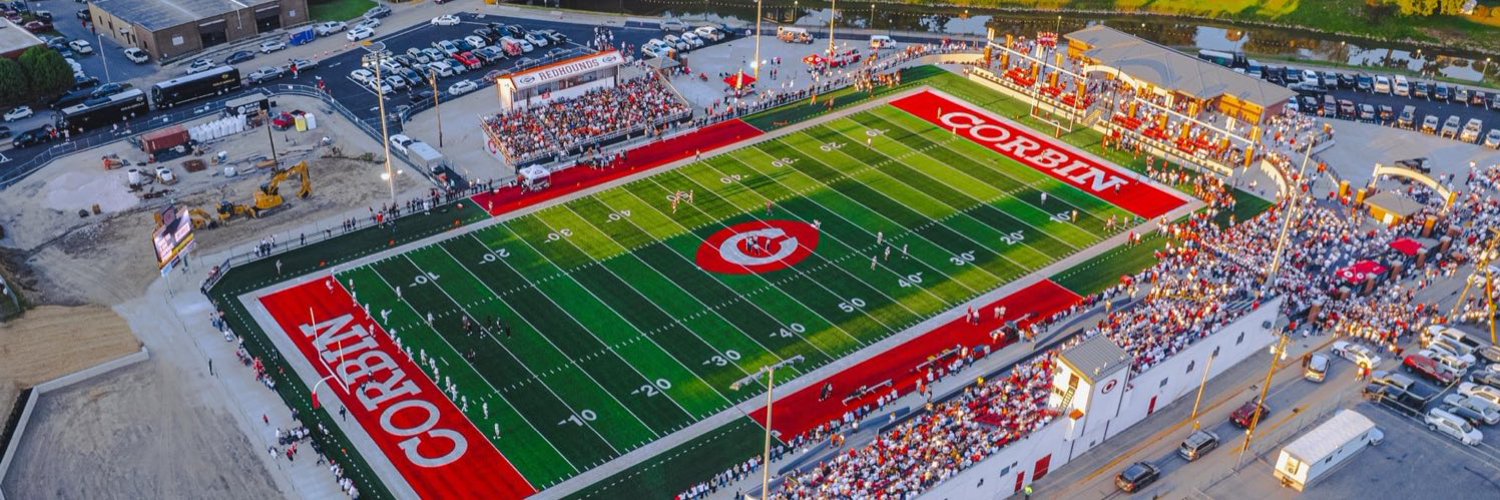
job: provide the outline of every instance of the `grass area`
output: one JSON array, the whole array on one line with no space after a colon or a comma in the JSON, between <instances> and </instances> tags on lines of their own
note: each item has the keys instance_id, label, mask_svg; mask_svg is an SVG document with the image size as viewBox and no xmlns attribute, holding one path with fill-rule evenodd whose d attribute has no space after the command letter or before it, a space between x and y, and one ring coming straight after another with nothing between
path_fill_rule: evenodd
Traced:
<instances>
[{"instance_id":1,"label":"grass area","mask_svg":"<svg viewBox=\"0 0 1500 500\"><path fill-rule=\"evenodd\" d=\"M234 297L284 279L302 275L448 230L454 217L468 224L488 217L470 202L463 209L447 207L440 210L444 217L410 217L400 220L393 229L366 228L335 239L313 244L278 256L233 267L207 294L219 310L224 311L230 327L245 339L244 345L252 356L261 358L277 383L276 390L286 404L300 413L302 422L312 431L313 439L327 457L343 465L346 475L355 481L363 498L385 499L393 497L362 457L349 451L353 447L334 422L336 408L313 409L308 386L296 377L260 325L250 318L245 306ZM317 431L320 424L334 432L325 435ZM281 262L283 274L277 272L275 262Z\"/></svg>"},{"instance_id":2,"label":"grass area","mask_svg":"<svg viewBox=\"0 0 1500 500\"><path fill-rule=\"evenodd\" d=\"M376 6L376 2L369 0L313 0L308 3L309 16L313 22L332 21L347 21L361 16L368 10Z\"/></svg>"}]
</instances>

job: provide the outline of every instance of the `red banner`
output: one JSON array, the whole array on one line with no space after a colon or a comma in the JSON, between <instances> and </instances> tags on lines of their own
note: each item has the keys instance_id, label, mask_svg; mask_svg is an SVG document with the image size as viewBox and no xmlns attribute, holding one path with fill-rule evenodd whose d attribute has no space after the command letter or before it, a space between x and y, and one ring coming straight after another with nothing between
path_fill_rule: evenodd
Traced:
<instances>
[{"instance_id":1,"label":"red banner","mask_svg":"<svg viewBox=\"0 0 1500 500\"><path fill-rule=\"evenodd\" d=\"M930 92L925 91L891 102L894 106L996 151L1025 165L1045 173L1147 219L1155 218L1185 204L1185 200L1133 176L1126 175L1078 151L1047 138L1030 133L1027 129Z\"/></svg>"},{"instance_id":2,"label":"red banner","mask_svg":"<svg viewBox=\"0 0 1500 500\"><path fill-rule=\"evenodd\" d=\"M526 498L537 491L428 377L354 301L344 288L325 279L288 288L259 298L283 331L322 378L336 372L342 383L328 383L333 392L419 496L423 498Z\"/></svg>"}]
</instances>

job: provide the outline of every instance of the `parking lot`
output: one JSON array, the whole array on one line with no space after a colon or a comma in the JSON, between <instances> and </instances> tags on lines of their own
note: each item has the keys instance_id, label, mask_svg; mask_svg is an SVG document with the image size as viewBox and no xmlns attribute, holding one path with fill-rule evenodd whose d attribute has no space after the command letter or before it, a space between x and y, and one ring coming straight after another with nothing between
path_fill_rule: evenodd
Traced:
<instances>
[{"instance_id":1,"label":"parking lot","mask_svg":"<svg viewBox=\"0 0 1500 500\"><path fill-rule=\"evenodd\" d=\"M1412 89L1407 96L1369 91L1362 91L1352 87L1338 86L1326 89L1326 94L1338 100L1349 100L1356 106L1353 117L1339 111L1327 117L1393 126L1405 106L1413 106L1415 110L1413 129L1420 130L1424 119L1429 115L1436 117L1438 130L1433 135L1440 133L1443 125L1450 117L1458 117L1460 128L1471 119L1479 119L1483 124L1477 142L1483 144L1485 135L1492 129L1500 129L1500 107L1496 103L1500 96L1493 90L1484 90L1484 104L1476 104L1471 101L1459 102L1453 95L1457 92L1450 92L1449 100L1436 99L1430 89L1425 97L1416 97L1415 88L1418 82L1426 83L1431 90L1436 82L1410 79ZM1358 115L1359 104L1368 104L1376 109L1375 119L1361 119ZM1300 92L1298 99L1302 101L1298 110L1308 114L1304 96L1318 96L1318 92ZM1393 115L1384 120L1378 115L1381 105L1390 107ZM1351 75L1354 73L1339 71L1319 71L1324 74L1339 75ZM1322 97L1316 97L1318 108L1309 114L1319 114L1322 110ZM1444 83L1451 91L1459 88L1453 84ZM1291 83L1293 90L1297 85Z\"/></svg>"}]
</instances>

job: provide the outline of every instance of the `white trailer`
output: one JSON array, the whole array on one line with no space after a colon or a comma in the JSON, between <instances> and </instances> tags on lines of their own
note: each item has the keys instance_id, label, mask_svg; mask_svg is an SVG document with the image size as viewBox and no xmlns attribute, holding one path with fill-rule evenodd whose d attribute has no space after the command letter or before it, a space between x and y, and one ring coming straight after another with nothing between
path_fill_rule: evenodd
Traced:
<instances>
[{"instance_id":1,"label":"white trailer","mask_svg":"<svg viewBox=\"0 0 1500 500\"><path fill-rule=\"evenodd\" d=\"M1283 448L1277 460L1273 475L1284 485L1303 491L1315 481L1333 471L1366 446L1377 444L1383 439L1383 432L1369 419L1356 411L1345 409Z\"/></svg>"}]
</instances>

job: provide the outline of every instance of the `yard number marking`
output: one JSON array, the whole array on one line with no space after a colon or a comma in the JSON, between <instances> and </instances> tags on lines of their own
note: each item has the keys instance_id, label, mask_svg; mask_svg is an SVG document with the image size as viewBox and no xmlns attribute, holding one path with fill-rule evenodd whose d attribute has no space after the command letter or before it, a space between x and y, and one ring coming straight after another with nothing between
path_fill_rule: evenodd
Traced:
<instances>
[{"instance_id":1,"label":"yard number marking","mask_svg":"<svg viewBox=\"0 0 1500 500\"><path fill-rule=\"evenodd\" d=\"M481 264L495 262L499 259L504 258L508 258L510 254L507 249L502 248L494 250L495 251L482 255Z\"/></svg>"},{"instance_id":2,"label":"yard number marking","mask_svg":"<svg viewBox=\"0 0 1500 500\"><path fill-rule=\"evenodd\" d=\"M607 217L606 223L610 223L631 217L632 213L629 209L625 209L609 213Z\"/></svg>"},{"instance_id":3,"label":"yard number marking","mask_svg":"<svg viewBox=\"0 0 1500 500\"><path fill-rule=\"evenodd\" d=\"M431 272L425 272L414 277L411 286L423 285L437 280L440 276Z\"/></svg>"},{"instance_id":4,"label":"yard number marking","mask_svg":"<svg viewBox=\"0 0 1500 500\"><path fill-rule=\"evenodd\" d=\"M721 177L721 183L726 184L731 184L742 180L743 176L740 174L733 174Z\"/></svg>"},{"instance_id":5,"label":"yard number marking","mask_svg":"<svg viewBox=\"0 0 1500 500\"><path fill-rule=\"evenodd\" d=\"M545 243L555 242L564 238L570 238L573 234L572 230L567 228L563 228L547 234Z\"/></svg>"},{"instance_id":6,"label":"yard number marking","mask_svg":"<svg viewBox=\"0 0 1500 500\"><path fill-rule=\"evenodd\" d=\"M1018 230L1007 234L1002 234L1000 237L1001 241L1009 245L1014 245L1020 243L1024 240L1024 234Z\"/></svg>"},{"instance_id":7,"label":"yard number marking","mask_svg":"<svg viewBox=\"0 0 1500 500\"><path fill-rule=\"evenodd\" d=\"M584 426L586 422L594 422L597 418L597 414L593 411L589 409L584 409L579 412L559 422L559 426L565 425L571 423L577 426Z\"/></svg>"},{"instance_id":8,"label":"yard number marking","mask_svg":"<svg viewBox=\"0 0 1500 500\"><path fill-rule=\"evenodd\" d=\"M851 313L865 306L866 302L859 298L851 298L838 304L838 308L846 313Z\"/></svg>"},{"instance_id":9,"label":"yard number marking","mask_svg":"<svg viewBox=\"0 0 1500 500\"><path fill-rule=\"evenodd\" d=\"M703 365L712 365L720 367L724 367L728 365L730 361L735 361L741 359L741 354L734 350L726 350L722 356L716 355L703 362Z\"/></svg>"},{"instance_id":10,"label":"yard number marking","mask_svg":"<svg viewBox=\"0 0 1500 500\"><path fill-rule=\"evenodd\" d=\"M672 387L670 381L664 378L659 378L653 383L644 384L630 394L643 394L647 397L653 397Z\"/></svg>"},{"instance_id":11,"label":"yard number marking","mask_svg":"<svg viewBox=\"0 0 1500 500\"><path fill-rule=\"evenodd\" d=\"M771 333L771 337L776 338L792 338L797 334L803 333L806 331L806 327L800 323L790 323L788 326L780 328L778 330Z\"/></svg>"},{"instance_id":12,"label":"yard number marking","mask_svg":"<svg viewBox=\"0 0 1500 500\"><path fill-rule=\"evenodd\" d=\"M822 144L819 148L824 152L833 152L841 149L847 144L845 143L835 141Z\"/></svg>"},{"instance_id":13,"label":"yard number marking","mask_svg":"<svg viewBox=\"0 0 1500 500\"><path fill-rule=\"evenodd\" d=\"M922 272L917 272L912 274L908 275L903 278L898 278L898 283L901 288L908 288L913 286L920 285L923 281Z\"/></svg>"},{"instance_id":14,"label":"yard number marking","mask_svg":"<svg viewBox=\"0 0 1500 500\"><path fill-rule=\"evenodd\" d=\"M779 159L771 161L771 165L775 168L787 167L792 165L796 163L799 159L784 157Z\"/></svg>"},{"instance_id":15,"label":"yard number marking","mask_svg":"<svg viewBox=\"0 0 1500 500\"><path fill-rule=\"evenodd\" d=\"M961 266L972 263L975 261L974 251L966 251L949 258L950 262L956 266Z\"/></svg>"}]
</instances>

